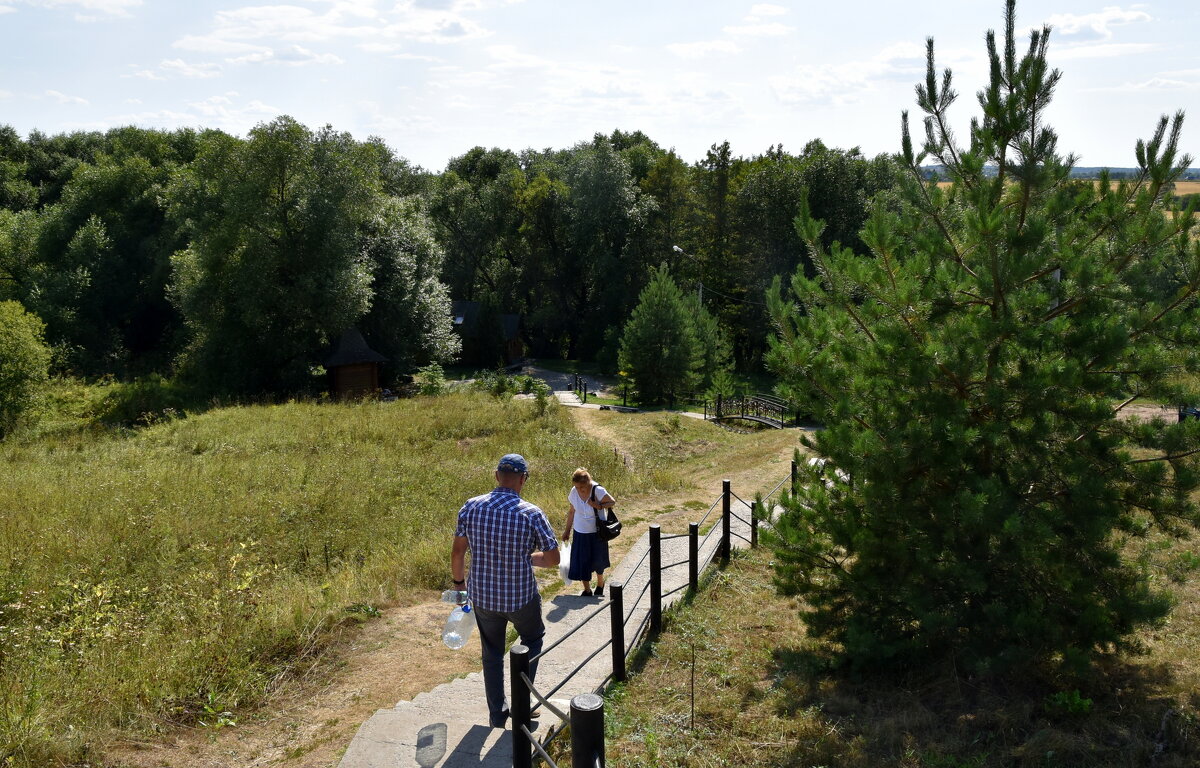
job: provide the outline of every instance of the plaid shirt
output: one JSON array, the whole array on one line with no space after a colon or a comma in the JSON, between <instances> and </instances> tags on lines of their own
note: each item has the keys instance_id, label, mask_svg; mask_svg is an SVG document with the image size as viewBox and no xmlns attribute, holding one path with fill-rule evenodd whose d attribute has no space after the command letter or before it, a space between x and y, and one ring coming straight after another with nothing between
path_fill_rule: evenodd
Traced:
<instances>
[{"instance_id":1,"label":"plaid shirt","mask_svg":"<svg viewBox=\"0 0 1200 768\"><path fill-rule=\"evenodd\" d=\"M530 557L533 552L558 549L558 542L543 511L535 505L524 500L512 489L497 487L491 492L468 500L459 512L455 537L467 537L471 556L467 589L473 607L502 612L514 611L529 603L538 592Z\"/></svg>"}]
</instances>

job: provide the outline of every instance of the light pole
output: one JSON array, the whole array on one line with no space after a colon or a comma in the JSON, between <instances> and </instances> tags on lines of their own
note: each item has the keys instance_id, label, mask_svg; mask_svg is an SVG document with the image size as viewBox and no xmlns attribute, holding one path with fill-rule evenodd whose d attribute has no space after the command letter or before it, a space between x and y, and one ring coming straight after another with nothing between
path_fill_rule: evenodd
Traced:
<instances>
[{"instance_id":1,"label":"light pole","mask_svg":"<svg viewBox=\"0 0 1200 768\"><path fill-rule=\"evenodd\" d=\"M686 252L678 245L672 245L673 251L686 257L694 261L697 259ZM703 300L703 282L698 277L698 301L702 306Z\"/></svg>"}]
</instances>

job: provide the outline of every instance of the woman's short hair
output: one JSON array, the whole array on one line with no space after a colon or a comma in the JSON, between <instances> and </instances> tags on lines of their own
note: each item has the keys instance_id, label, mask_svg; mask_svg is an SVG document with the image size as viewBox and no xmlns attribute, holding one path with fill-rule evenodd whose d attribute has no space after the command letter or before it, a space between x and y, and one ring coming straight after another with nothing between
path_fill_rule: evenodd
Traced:
<instances>
[{"instance_id":1,"label":"woman's short hair","mask_svg":"<svg viewBox=\"0 0 1200 768\"><path fill-rule=\"evenodd\" d=\"M591 477L589 471L585 468L580 467L575 470L572 476L572 483L591 482Z\"/></svg>"}]
</instances>

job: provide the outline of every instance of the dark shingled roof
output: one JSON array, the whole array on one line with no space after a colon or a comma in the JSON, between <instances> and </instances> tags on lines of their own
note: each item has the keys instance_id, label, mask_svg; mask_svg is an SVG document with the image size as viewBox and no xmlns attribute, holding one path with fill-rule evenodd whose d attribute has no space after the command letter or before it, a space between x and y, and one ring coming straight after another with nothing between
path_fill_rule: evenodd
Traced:
<instances>
[{"instance_id":1,"label":"dark shingled roof","mask_svg":"<svg viewBox=\"0 0 1200 768\"><path fill-rule=\"evenodd\" d=\"M376 352L369 347L361 334L357 329L352 328L345 331L324 362L326 368L370 362L385 362L389 359Z\"/></svg>"}]
</instances>

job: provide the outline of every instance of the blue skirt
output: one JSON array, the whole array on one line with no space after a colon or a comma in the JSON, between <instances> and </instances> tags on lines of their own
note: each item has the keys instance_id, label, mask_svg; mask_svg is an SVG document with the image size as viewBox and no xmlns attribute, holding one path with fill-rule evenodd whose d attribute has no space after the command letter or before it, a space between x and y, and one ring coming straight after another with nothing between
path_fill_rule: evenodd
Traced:
<instances>
[{"instance_id":1,"label":"blue skirt","mask_svg":"<svg viewBox=\"0 0 1200 768\"><path fill-rule=\"evenodd\" d=\"M568 578L572 581L590 581L595 573L601 573L610 566L608 541L602 541L596 533L584 533L572 531L571 554L568 572Z\"/></svg>"}]
</instances>

